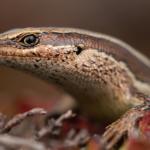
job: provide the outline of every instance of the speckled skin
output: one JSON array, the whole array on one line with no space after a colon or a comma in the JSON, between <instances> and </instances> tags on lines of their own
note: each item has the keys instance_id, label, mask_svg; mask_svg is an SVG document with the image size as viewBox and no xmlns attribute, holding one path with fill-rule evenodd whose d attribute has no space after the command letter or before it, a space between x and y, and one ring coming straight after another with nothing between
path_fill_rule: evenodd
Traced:
<instances>
[{"instance_id":1,"label":"speckled skin","mask_svg":"<svg viewBox=\"0 0 150 150\"><path fill-rule=\"evenodd\" d=\"M138 98L136 93L143 93L149 95L150 93L150 81L149 77L150 71L150 60L138 53L128 46L115 39L102 35L93 34L85 31L72 29L54 28L26 28L7 32L0 35L0 64L29 72L34 74L45 80L56 84L60 86L69 93L74 96L82 112L94 118L105 119L114 117L115 118L131 107L143 103L142 99ZM20 41L20 39L29 34L36 34L40 40L36 46L32 47L25 47ZM91 39L91 36L96 39ZM86 37L82 36L86 34ZM82 51L79 54L78 51ZM133 66L135 63L137 66ZM131 62L130 58L133 59Z\"/></svg>"},{"instance_id":2,"label":"speckled skin","mask_svg":"<svg viewBox=\"0 0 150 150\"><path fill-rule=\"evenodd\" d=\"M136 123L137 119L143 116L144 112L150 110L150 60L128 45L117 39L104 35L82 30L66 28L26 28L24 29L11 30L0 35L0 65L6 66L25 71L37 76L45 80L60 86L75 98L82 113L88 115L93 118L106 120L109 118L116 118L122 114L128 109L129 111L119 119L107 128L106 132L102 135L102 141L107 143L106 149L112 149L113 147L123 135L130 135L132 128ZM33 46L26 46L22 39L28 35L36 35L38 42ZM130 107L134 108L129 109Z\"/></svg>"},{"instance_id":3,"label":"speckled skin","mask_svg":"<svg viewBox=\"0 0 150 150\"><path fill-rule=\"evenodd\" d=\"M120 78L119 72L123 72L123 70L117 67L114 61L107 60L107 56L103 53L97 56L97 52L92 49L87 50L92 53L93 57L88 57L83 51L82 55L78 57L73 53L65 56L64 54L56 57L53 59L47 58L25 57L2 57L0 61L2 65L3 64L7 66L27 71L37 75L41 78L48 81L61 86L65 90L72 95L78 100L80 107L84 113L90 115L95 118L99 117L102 119L106 117L113 117L110 115L115 115L125 110L124 104L128 103L130 95L128 86L129 84L126 78L127 76L125 75ZM114 85L110 87L110 84L107 83L112 81ZM104 65L108 65L105 68L99 67ZM113 74L117 78L111 79ZM123 89L118 93L118 88L120 91L120 87ZM70 61L63 62L62 60L68 60ZM87 60L89 63L85 63ZM95 107L91 107L91 103L93 106ZM62 49L59 50L62 51ZM107 112L106 110L107 107Z\"/></svg>"}]
</instances>

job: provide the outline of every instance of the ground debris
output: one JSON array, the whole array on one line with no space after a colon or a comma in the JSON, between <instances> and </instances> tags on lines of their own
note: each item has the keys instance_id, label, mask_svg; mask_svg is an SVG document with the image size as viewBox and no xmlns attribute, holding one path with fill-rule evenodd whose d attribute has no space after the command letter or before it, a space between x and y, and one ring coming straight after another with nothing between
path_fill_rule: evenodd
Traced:
<instances>
[{"instance_id":1,"label":"ground debris","mask_svg":"<svg viewBox=\"0 0 150 150\"><path fill-rule=\"evenodd\" d=\"M0 150L80 150L84 149L93 150L107 150L113 147L109 148L112 140L108 143L105 142L103 136L108 135L115 135L115 138L119 136L115 142L117 144L113 148L113 150L117 149L126 150L130 150L135 146L140 145L140 150L144 150L145 146L148 150L150 147L149 143L150 141L150 109L149 105L145 105L148 107L143 106L140 108L131 109L128 113L125 114L122 121L120 123L120 119L116 122L108 127L108 129L102 137L101 132L99 132L100 124L101 123L97 123L99 128L95 128L94 122L90 121L85 117L84 117L79 114L74 113L70 110L64 113L58 114L50 114L42 108L35 108L23 113L18 114L11 118L8 117L0 113ZM130 125L124 133L128 133L126 137L124 137L124 141L120 144L120 135L117 131L124 131L121 126L126 127L127 123ZM117 123L117 128L113 125Z\"/></svg>"}]
</instances>

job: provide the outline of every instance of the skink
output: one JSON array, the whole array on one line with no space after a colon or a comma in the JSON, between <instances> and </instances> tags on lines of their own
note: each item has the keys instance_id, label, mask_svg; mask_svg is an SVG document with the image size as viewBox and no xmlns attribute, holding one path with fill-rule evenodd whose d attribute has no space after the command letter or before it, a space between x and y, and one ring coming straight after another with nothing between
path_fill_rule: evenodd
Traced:
<instances>
[{"instance_id":1,"label":"skink","mask_svg":"<svg viewBox=\"0 0 150 150\"><path fill-rule=\"evenodd\" d=\"M130 108L138 105L142 105L144 101L139 94L150 96L150 61L149 59L127 44L113 37L88 31L77 29L48 27L46 28L26 28L13 30L0 34L0 64L11 67L31 73L49 82L54 83L60 86L75 98L80 109L83 113L97 119L101 119L116 118Z\"/></svg>"}]
</instances>

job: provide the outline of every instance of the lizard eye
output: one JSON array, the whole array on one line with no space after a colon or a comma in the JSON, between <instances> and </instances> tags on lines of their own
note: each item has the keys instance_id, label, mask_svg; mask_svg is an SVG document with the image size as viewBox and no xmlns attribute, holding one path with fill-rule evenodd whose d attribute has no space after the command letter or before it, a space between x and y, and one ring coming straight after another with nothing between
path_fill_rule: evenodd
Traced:
<instances>
[{"instance_id":1,"label":"lizard eye","mask_svg":"<svg viewBox=\"0 0 150 150\"><path fill-rule=\"evenodd\" d=\"M23 46L28 47L32 47L38 44L39 43L39 39L36 35L32 34L31 35L27 35L20 39L20 41L19 41L22 45Z\"/></svg>"}]
</instances>

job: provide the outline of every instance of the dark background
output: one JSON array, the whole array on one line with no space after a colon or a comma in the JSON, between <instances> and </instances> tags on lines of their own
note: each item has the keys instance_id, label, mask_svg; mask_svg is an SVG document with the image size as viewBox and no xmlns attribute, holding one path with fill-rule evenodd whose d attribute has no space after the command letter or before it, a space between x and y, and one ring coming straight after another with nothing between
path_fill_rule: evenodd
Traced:
<instances>
[{"instance_id":1,"label":"dark background","mask_svg":"<svg viewBox=\"0 0 150 150\"><path fill-rule=\"evenodd\" d=\"M145 54L150 57L150 0L28 0L24 1L20 0L0 0L0 32L2 32L15 28L34 26L51 26L70 27L74 27L86 29L104 33L112 35L117 37L125 41L137 49L141 50ZM1 102L6 102L5 99L11 99L15 94L15 96L25 91L25 92L30 91L43 95L47 95L54 92L51 87L43 82L28 75L2 67L0 67L0 98ZM12 105L10 101L6 101L8 105ZM4 103L2 107L5 107Z\"/></svg>"}]
</instances>

